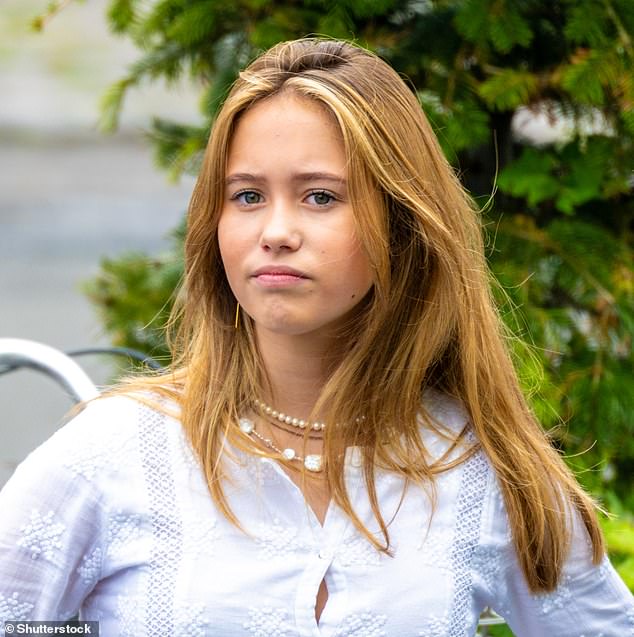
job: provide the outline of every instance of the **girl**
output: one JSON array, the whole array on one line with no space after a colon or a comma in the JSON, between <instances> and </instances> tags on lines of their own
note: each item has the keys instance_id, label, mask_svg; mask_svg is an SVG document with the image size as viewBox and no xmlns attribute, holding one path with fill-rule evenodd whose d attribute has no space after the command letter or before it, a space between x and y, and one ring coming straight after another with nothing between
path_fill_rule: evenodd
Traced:
<instances>
[{"instance_id":1,"label":"girl","mask_svg":"<svg viewBox=\"0 0 634 637\"><path fill-rule=\"evenodd\" d=\"M549 443L522 396L491 297L478 216L442 154L414 95L390 67L373 54L344 42L306 39L276 45L241 73L218 116L191 201L185 250L186 271L174 365L168 373L131 382L109 397L95 401L25 461L0 496L0 619L64 619L76 614L100 622L102 636L176 635L380 637L449 637L474 635L481 610L489 605L504 616L518 637L622 637L634 634L634 602L607 560L593 505Z\"/></svg>"}]
</instances>

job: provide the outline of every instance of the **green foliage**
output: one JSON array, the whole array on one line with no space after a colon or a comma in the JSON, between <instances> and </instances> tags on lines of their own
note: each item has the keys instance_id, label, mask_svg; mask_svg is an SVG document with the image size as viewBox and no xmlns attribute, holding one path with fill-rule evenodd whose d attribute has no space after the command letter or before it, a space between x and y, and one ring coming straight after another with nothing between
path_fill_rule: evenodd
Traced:
<instances>
[{"instance_id":1,"label":"green foliage","mask_svg":"<svg viewBox=\"0 0 634 637\"><path fill-rule=\"evenodd\" d=\"M561 212L572 216L580 205L599 199L610 199L625 193L629 190L628 175L625 166L622 172L614 161L613 141L609 137L601 136L594 136L584 140L577 139L561 148L541 149L530 147L524 148L520 156L504 168L500 174L497 182L500 190L516 197L525 199L530 207L551 203Z\"/></svg>"},{"instance_id":2,"label":"green foliage","mask_svg":"<svg viewBox=\"0 0 634 637\"><path fill-rule=\"evenodd\" d=\"M615 567L629 588L634 591L634 515L626 510L622 502L610 494L608 501L608 505L613 515L606 517L601 520L607 544L610 548L610 557Z\"/></svg>"},{"instance_id":3,"label":"green foliage","mask_svg":"<svg viewBox=\"0 0 634 637\"><path fill-rule=\"evenodd\" d=\"M558 218L539 228L532 217L515 215L499 224L495 251L491 256L491 265L514 307L519 308L527 330L524 336L532 339L535 345L533 352L541 364L532 363L533 375L528 379L540 384L539 412L544 423L556 425L553 414L557 413L562 425L556 434L564 448L572 453L586 452L570 460L584 482L595 491L610 487L627 500L632 498L629 476L634 455L634 439L631 434L631 415L634 411L634 394L632 390L634 302L632 250L607 229L582 220ZM614 480L619 474L624 477L623 482ZM521 360L531 360L525 354Z\"/></svg>"},{"instance_id":4,"label":"green foliage","mask_svg":"<svg viewBox=\"0 0 634 637\"><path fill-rule=\"evenodd\" d=\"M465 39L484 48L491 46L496 51L503 54L510 52L514 46L527 47L533 39L534 33L525 17L519 10L519 3L512 0L467 0L458 4L458 9L455 20L456 27Z\"/></svg>"},{"instance_id":5,"label":"green foliage","mask_svg":"<svg viewBox=\"0 0 634 637\"><path fill-rule=\"evenodd\" d=\"M108 17L111 28L139 46L139 59L103 100L103 128L114 128L127 90L144 81L188 75L201 87L201 124L195 128L156 118L149 132L161 165L176 177L183 171L196 172L213 117L238 70L261 50L283 39L315 34L352 38L379 53L410 81L436 129L443 148L476 199L486 200L498 185L499 193L483 215L490 237L492 269L506 291L498 300L508 324L533 344L531 352L516 342L511 342L525 388L534 390L533 407L546 426L558 425L557 439L586 484L602 495L616 494L628 509L634 509L630 478L634 469L634 393L632 389L634 308L632 167L634 163L634 4L629 0L528 0L431 0L424 2L398 2L394 0L309 0L305 2L249 0L109 0ZM137 256L104 263L102 271L90 291L115 342L165 354L160 331L179 272L178 247L172 256L160 260ZM513 113L520 107L544 112L569 123L570 133L555 144L539 144L517 138L512 131ZM626 548L621 566L627 574L632 570L631 536L624 533ZM612 526L605 527L618 552L622 547ZM157 330L144 329L150 322Z\"/></svg>"},{"instance_id":6,"label":"green foliage","mask_svg":"<svg viewBox=\"0 0 634 637\"><path fill-rule=\"evenodd\" d=\"M85 293L99 308L105 329L111 336L114 343L145 352L158 361L167 364L171 358L165 339L164 329L173 306L176 292L183 272L182 260L179 256L183 235L183 227L173 234L173 251L161 257L150 258L145 254L131 253L116 259L103 258L99 276L85 285Z\"/></svg>"},{"instance_id":7,"label":"green foliage","mask_svg":"<svg viewBox=\"0 0 634 637\"><path fill-rule=\"evenodd\" d=\"M508 111L530 102L533 96L537 93L538 85L538 79L534 74L527 71L520 71L513 69L504 69L479 85L478 92L488 107L495 110Z\"/></svg>"}]
</instances>

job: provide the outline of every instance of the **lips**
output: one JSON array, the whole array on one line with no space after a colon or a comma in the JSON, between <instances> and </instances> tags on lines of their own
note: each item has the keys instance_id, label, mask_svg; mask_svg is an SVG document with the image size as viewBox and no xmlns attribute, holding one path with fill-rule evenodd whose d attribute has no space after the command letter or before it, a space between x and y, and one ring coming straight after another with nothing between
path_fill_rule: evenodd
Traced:
<instances>
[{"instance_id":1,"label":"lips","mask_svg":"<svg viewBox=\"0 0 634 637\"><path fill-rule=\"evenodd\" d=\"M286 285L298 283L309 278L305 273L287 266L279 266L264 266L256 270L252 276L258 283L268 286L275 285Z\"/></svg>"}]
</instances>

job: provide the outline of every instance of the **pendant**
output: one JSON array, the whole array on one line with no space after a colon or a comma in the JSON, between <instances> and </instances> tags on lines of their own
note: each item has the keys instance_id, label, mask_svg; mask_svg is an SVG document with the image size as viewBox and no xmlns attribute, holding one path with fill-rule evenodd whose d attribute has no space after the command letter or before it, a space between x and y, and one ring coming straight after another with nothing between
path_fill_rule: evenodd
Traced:
<instances>
[{"instance_id":1,"label":"pendant","mask_svg":"<svg viewBox=\"0 0 634 637\"><path fill-rule=\"evenodd\" d=\"M239 421L239 427L242 432L248 435L252 433L255 427L253 422L247 418L241 418Z\"/></svg>"},{"instance_id":2,"label":"pendant","mask_svg":"<svg viewBox=\"0 0 634 637\"><path fill-rule=\"evenodd\" d=\"M323 467L323 459L321 455L315 454L310 454L305 457L304 461L304 465L307 470L313 472L320 472Z\"/></svg>"}]
</instances>

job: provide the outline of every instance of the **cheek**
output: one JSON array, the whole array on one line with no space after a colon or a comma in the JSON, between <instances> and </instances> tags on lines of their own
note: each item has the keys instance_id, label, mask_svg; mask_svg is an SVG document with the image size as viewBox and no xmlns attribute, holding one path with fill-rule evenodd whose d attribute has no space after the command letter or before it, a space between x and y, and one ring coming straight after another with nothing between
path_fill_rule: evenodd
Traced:
<instances>
[{"instance_id":1,"label":"cheek","mask_svg":"<svg viewBox=\"0 0 634 637\"><path fill-rule=\"evenodd\" d=\"M350 258L349 273L351 280L354 284L354 293L357 300L364 296L367 291L371 288L374 283L374 272L371 266L369 258L365 251L357 240L349 249Z\"/></svg>"},{"instance_id":2,"label":"cheek","mask_svg":"<svg viewBox=\"0 0 634 637\"><path fill-rule=\"evenodd\" d=\"M218 242L220 254L225 271L230 282L233 277L236 273L241 260L240 256L241 252L240 248L240 244L235 238L239 235L231 223L221 217L218 227Z\"/></svg>"}]
</instances>

